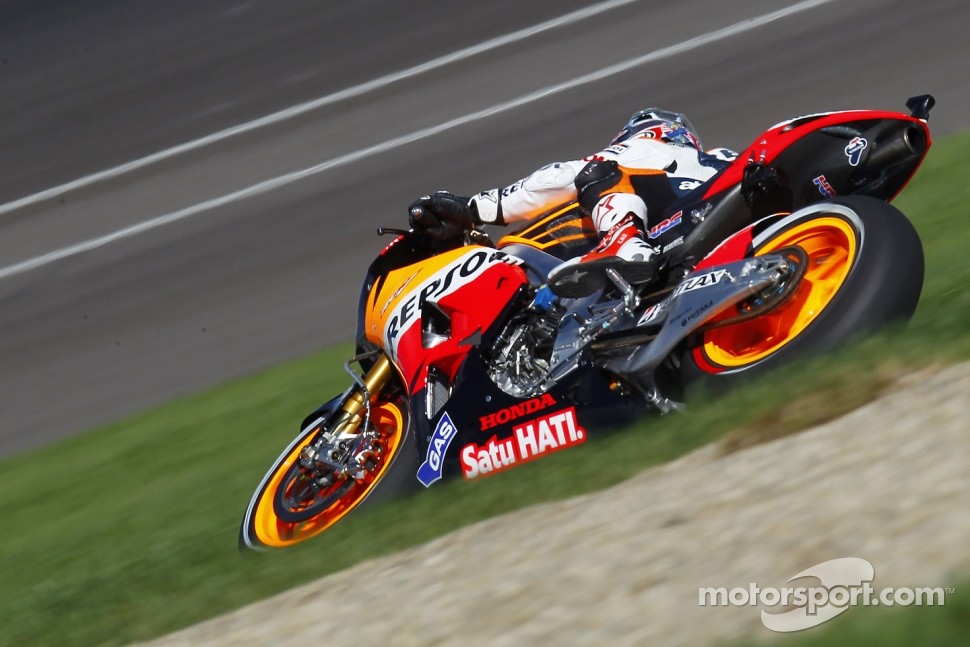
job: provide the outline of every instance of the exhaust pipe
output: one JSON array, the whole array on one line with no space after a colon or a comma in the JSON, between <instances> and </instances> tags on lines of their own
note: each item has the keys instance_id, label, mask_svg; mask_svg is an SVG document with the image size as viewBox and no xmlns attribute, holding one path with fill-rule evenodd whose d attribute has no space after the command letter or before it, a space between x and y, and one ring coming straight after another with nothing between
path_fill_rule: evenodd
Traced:
<instances>
[{"instance_id":1,"label":"exhaust pipe","mask_svg":"<svg viewBox=\"0 0 970 647\"><path fill-rule=\"evenodd\" d=\"M878 168L890 166L897 163L920 157L925 153L927 143L924 131L917 124L909 123L900 130L877 143L866 159L865 165L870 168L874 167Z\"/></svg>"}]
</instances>

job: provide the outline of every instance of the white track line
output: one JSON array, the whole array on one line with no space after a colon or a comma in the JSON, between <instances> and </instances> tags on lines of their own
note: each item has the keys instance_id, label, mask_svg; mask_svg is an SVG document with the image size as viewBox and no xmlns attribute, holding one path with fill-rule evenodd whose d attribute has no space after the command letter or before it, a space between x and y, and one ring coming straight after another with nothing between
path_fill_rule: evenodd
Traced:
<instances>
[{"instance_id":1,"label":"white track line","mask_svg":"<svg viewBox=\"0 0 970 647\"><path fill-rule=\"evenodd\" d=\"M285 121L328 105L365 94L392 84L515 42L523 40L543 32L582 21L604 12L639 1L635 0L609 0L515 32L489 40L410 68L383 76L365 83L336 92L209 135L205 137L178 145L130 162L0 205L0 215L59 196L65 193L125 174L169 158L204 147L240 134Z\"/></svg>"},{"instance_id":2,"label":"white track line","mask_svg":"<svg viewBox=\"0 0 970 647\"><path fill-rule=\"evenodd\" d=\"M241 190L139 223L104 236L70 246L0 269L0 279L41 267L55 261L88 251L227 204L261 194L333 168L349 164L438 134L457 127L495 115L583 85L625 72L642 65L673 56L746 32L783 18L834 1L830 0L805 0L784 9L736 23L732 25L647 54L602 69L554 86L550 86L512 100L424 129L328 160L311 167L264 181Z\"/></svg>"}]
</instances>

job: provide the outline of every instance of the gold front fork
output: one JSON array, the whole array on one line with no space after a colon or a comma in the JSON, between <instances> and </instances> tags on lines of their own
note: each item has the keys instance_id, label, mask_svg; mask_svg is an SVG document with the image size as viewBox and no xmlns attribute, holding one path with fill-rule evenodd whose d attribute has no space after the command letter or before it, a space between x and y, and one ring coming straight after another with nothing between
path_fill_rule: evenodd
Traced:
<instances>
[{"instance_id":1,"label":"gold front fork","mask_svg":"<svg viewBox=\"0 0 970 647\"><path fill-rule=\"evenodd\" d=\"M347 399L342 408L346 415L334 431L338 435L344 433L355 433L363 419L361 412L366 408L368 396L371 400L378 396L390 380L393 370L391 363L386 355L382 353L371 368L360 380L363 385L363 390L358 386Z\"/></svg>"}]
</instances>

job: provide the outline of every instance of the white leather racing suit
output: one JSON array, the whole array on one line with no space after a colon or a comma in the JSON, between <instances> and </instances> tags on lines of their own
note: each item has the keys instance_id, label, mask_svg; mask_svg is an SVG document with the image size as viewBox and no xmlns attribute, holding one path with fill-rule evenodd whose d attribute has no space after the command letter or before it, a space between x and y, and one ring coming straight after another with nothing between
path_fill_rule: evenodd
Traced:
<instances>
[{"instance_id":1,"label":"white leather racing suit","mask_svg":"<svg viewBox=\"0 0 970 647\"><path fill-rule=\"evenodd\" d=\"M527 177L504 188L484 191L470 198L482 222L490 224L503 224L533 219L577 198L576 177L591 161L615 161L625 176L652 177L652 186L646 191L641 191L635 182L621 182L603 193L592 213L594 223L599 232L605 232L632 210L646 227L648 212L656 217L676 199L685 195L724 168L737 155L726 149L715 149L706 153L689 146L660 141L641 134L580 160L558 162L544 166ZM632 193L640 197L622 200L624 214L604 204L608 193Z\"/></svg>"}]
</instances>

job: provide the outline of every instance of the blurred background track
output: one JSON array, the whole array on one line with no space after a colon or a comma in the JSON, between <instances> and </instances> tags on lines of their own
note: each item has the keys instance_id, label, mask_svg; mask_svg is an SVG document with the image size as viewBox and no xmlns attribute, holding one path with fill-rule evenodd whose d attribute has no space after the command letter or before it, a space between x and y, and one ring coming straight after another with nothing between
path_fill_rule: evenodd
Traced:
<instances>
[{"instance_id":1,"label":"blurred background track","mask_svg":"<svg viewBox=\"0 0 970 647\"><path fill-rule=\"evenodd\" d=\"M372 235L376 225L404 225L406 205L417 195L440 187L467 194L517 179L547 161L582 156L603 146L634 110L653 104L687 112L709 146L743 147L766 126L798 114L842 108L902 109L906 97L930 91L940 102L930 121L935 138L970 128L970 94L965 71L970 4L960 0L913 3L897 0L833 0L762 26L376 154L103 246L0 279L0 456L17 453L352 336L357 294L364 269L384 243ZM0 6L0 205L593 5L573 0L520 3L502 0L454 9L452 2L371 0L342 4L294 1L13 1ZM789 6L794 2L696 0L674 3L635 0L578 21L109 179L0 214L0 270L129 227L425 129Z\"/></svg>"}]
</instances>

